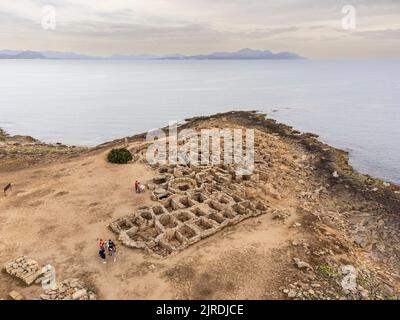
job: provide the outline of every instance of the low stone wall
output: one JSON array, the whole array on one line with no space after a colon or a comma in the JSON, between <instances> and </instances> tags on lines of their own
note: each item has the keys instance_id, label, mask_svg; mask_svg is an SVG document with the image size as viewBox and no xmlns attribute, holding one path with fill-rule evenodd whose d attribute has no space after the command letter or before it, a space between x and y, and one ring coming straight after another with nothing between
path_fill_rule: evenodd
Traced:
<instances>
[{"instance_id":1,"label":"low stone wall","mask_svg":"<svg viewBox=\"0 0 400 320\"><path fill-rule=\"evenodd\" d=\"M21 280L27 285L31 285L35 280L41 276L42 272L42 266L36 261L26 256L22 256L18 258L5 264L4 269L8 274Z\"/></svg>"},{"instance_id":2,"label":"low stone wall","mask_svg":"<svg viewBox=\"0 0 400 320\"><path fill-rule=\"evenodd\" d=\"M46 290L44 294L40 295L40 299L45 300L96 300L96 294L90 290L85 286L83 282L75 278L70 278L72 279L67 279L58 284L55 289Z\"/></svg>"},{"instance_id":3,"label":"low stone wall","mask_svg":"<svg viewBox=\"0 0 400 320\"><path fill-rule=\"evenodd\" d=\"M271 210L267 205L258 200L249 200L244 198L244 187L241 180L235 177L234 167L223 166L181 167L162 167L158 168L159 174L148 185L149 189L154 190L152 199L158 202L152 206L139 207L135 213L124 216L110 223L109 228L119 235L119 239L126 247L141 249L158 256L166 256L182 250L190 245L216 233L227 226L236 224L245 219L267 213ZM251 180L244 183L252 183Z\"/></svg>"},{"instance_id":4,"label":"low stone wall","mask_svg":"<svg viewBox=\"0 0 400 320\"><path fill-rule=\"evenodd\" d=\"M36 261L26 256L22 256L14 260L7 262L4 267L5 272L12 276L21 280L28 286L42 283L42 279L46 278L48 270L42 266ZM47 289L44 293L40 295L40 299L45 300L96 300L96 294L92 291L80 280L75 278L71 278L56 284L55 289ZM17 300L21 300L25 298L14 290L9 294L12 299Z\"/></svg>"}]
</instances>

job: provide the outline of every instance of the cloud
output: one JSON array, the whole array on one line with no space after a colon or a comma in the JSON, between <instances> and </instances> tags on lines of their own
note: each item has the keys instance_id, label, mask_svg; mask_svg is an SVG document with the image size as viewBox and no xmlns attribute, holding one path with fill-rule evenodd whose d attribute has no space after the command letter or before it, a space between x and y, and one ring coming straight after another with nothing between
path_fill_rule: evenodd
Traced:
<instances>
[{"instance_id":1,"label":"cloud","mask_svg":"<svg viewBox=\"0 0 400 320\"><path fill-rule=\"evenodd\" d=\"M245 31L241 33L240 34L239 32L240 36L244 36L257 39L267 39L273 37L298 31L301 28L293 26L288 27L268 28L258 28L254 30Z\"/></svg>"},{"instance_id":2,"label":"cloud","mask_svg":"<svg viewBox=\"0 0 400 320\"><path fill-rule=\"evenodd\" d=\"M400 29L386 29L382 30L371 30L355 32L354 33L355 36L364 37L364 38L382 40L396 40L398 43L400 40Z\"/></svg>"},{"instance_id":3,"label":"cloud","mask_svg":"<svg viewBox=\"0 0 400 320\"><path fill-rule=\"evenodd\" d=\"M343 48L344 42L352 56L358 51L360 57L368 54L367 46L378 46L385 41L382 48L386 48L387 42L392 40L395 50L388 51L388 55L398 54L399 42L400 19L396 12L400 12L400 0L352 0L351 4L356 7L357 19L357 30L350 32L341 30L342 6L349 4L349 0L284 0L276 1L254 0L115 0L98 0L94 1L76 0L19 0L17 1L1 1L0 6L0 42L5 47L13 49L24 48L28 45L35 49L71 50L94 54L120 53L166 53L173 52L192 53L238 49L246 46L263 49L295 51L303 55L321 57L321 47L329 43L329 50L323 51L333 55L341 56L346 53ZM52 31L42 30L40 23L42 6L52 4L57 9L57 29Z\"/></svg>"}]
</instances>

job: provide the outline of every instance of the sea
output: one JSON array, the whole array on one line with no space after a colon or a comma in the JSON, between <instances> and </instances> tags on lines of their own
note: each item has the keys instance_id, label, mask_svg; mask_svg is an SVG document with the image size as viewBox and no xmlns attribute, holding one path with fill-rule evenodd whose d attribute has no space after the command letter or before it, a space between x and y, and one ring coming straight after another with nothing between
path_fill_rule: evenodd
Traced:
<instances>
[{"instance_id":1,"label":"sea","mask_svg":"<svg viewBox=\"0 0 400 320\"><path fill-rule=\"evenodd\" d=\"M179 121L192 116L205 115L232 110L257 110L274 119L292 126L299 130L318 134L322 141L349 152L351 164L356 170L400 184L400 60L166 60L124 61L78 60L0 60L0 127L12 134L30 135L46 142L93 146L111 140L163 127L170 121Z\"/></svg>"}]
</instances>

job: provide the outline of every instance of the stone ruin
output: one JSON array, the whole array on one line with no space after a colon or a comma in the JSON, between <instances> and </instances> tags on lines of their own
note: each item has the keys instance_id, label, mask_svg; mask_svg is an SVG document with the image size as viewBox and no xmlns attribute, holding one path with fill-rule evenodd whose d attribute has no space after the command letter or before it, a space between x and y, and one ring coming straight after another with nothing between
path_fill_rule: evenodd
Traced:
<instances>
[{"instance_id":1,"label":"stone ruin","mask_svg":"<svg viewBox=\"0 0 400 320\"><path fill-rule=\"evenodd\" d=\"M8 274L21 280L27 285L31 285L37 279L42 275L42 266L40 266L38 262L32 259L25 256L23 256L16 259L5 264L4 269Z\"/></svg>"},{"instance_id":2,"label":"stone ruin","mask_svg":"<svg viewBox=\"0 0 400 320\"><path fill-rule=\"evenodd\" d=\"M221 165L214 166L183 166L179 165L169 166L158 166L158 175L147 184L148 188L152 192L151 196L156 205L139 207L135 213L122 217L112 222L109 226L112 231L119 235L119 240L128 247L141 249L158 256L167 256L183 249L221 230L227 226L236 224L247 218L258 216L268 212L270 208L261 201L245 199L245 186L252 184L253 180L258 179L259 174L252 176L237 176L234 165Z\"/></svg>"},{"instance_id":3,"label":"stone ruin","mask_svg":"<svg viewBox=\"0 0 400 320\"><path fill-rule=\"evenodd\" d=\"M4 267L5 272L14 277L24 282L28 286L42 283L42 279L45 279L49 270L42 266L36 261L26 256L22 256L14 260L7 262ZM96 296L94 292L85 287L84 283L78 279L68 279L58 283L57 283L54 289L47 289L44 294L40 295L40 299L45 300L95 300ZM12 299L17 300L22 300L24 297L14 290L9 294Z\"/></svg>"},{"instance_id":4,"label":"stone ruin","mask_svg":"<svg viewBox=\"0 0 400 320\"><path fill-rule=\"evenodd\" d=\"M92 291L85 287L84 283L79 280L80 279L73 278L67 279L57 284L56 288L46 290L45 293L40 295L40 299L45 300L96 300L96 295Z\"/></svg>"}]
</instances>

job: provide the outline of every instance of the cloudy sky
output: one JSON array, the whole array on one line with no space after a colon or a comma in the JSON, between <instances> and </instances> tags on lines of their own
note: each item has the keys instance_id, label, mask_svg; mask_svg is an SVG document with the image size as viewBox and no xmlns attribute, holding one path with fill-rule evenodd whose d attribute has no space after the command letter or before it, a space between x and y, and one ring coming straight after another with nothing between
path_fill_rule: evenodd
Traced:
<instances>
[{"instance_id":1,"label":"cloudy sky","mask_svg":"<svg viewBox=\"0 0 400 320\"><path fill-rule=\"evenodd\" d=\"M400 0L144 0L0 0L0 49L17 49L71 51L90 54L103 55L118 53L181 53L185 54L206 53L216 51L233 51L246 47L276 51L292 51L311 58L400 58ZM51 30L42 28L43 6L52 5L56 11L56 30ZM342 25L342 19L347 15L341 12L344 5L352 5L356 10L356 29L345 30ZM348 27L351 20L346 20Z\"/></svg>"}]
</instances>

